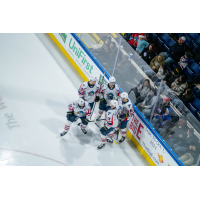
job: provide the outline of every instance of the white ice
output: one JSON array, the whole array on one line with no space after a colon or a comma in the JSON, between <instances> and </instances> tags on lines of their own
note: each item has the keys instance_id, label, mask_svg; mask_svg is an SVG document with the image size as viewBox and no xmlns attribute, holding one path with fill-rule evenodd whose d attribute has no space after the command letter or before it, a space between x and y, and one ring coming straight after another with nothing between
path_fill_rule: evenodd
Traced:
<instances>
[{"instance_id":1,"label":"white ice","mask_svg":"<svg viewBox=\"0 0 200 200\"><path fill-rule=\"evenodd\" d=\"M113 166L118 165L126 166L131 165L149 165L127 136L124 143L112 146L108 145L103 149L98 151L96 148L100 143L100 134L99 129L94 123L90 123L87 128L88 134L85 136L77 125L77 122L72 125L67 135L60 137L59 135L63 130L66 119L66 113L68 104L79 97L77 91L79 86L83 81L81 77L47 34L0 34L0 165L20 165L24 166L47 165L70 165L82 166L109 165ZM96 105L95 113L98 111Z\"/></svg>"}]
</instances>

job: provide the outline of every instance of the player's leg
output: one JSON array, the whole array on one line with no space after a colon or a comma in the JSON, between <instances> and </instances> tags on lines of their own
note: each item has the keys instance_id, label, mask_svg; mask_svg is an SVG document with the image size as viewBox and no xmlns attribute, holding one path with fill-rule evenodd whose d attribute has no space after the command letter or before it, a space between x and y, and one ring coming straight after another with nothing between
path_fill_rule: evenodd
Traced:
<instances>
[{"instance_id":1,"label":"player's leg","mask_svg":"<svg viewBox=\"0 0 200 200\"><path fill-rule=\"evenodd\" d=\"M105 147L105 146L107 139L107 130L108 130L105 126L100 129L101 135L101 144L96 148L99 150Z\"/></svg>"},{"instance_id":2,"label":"player's leg","mask_svg":"<svg viewBox=\"0 0 200 200\"><path fill-rule=\"evenodd\" d=\"M91 112L92 111L94 104L94 102L90 103L89 104L91 108Z\"/></svg>"},{"instance_id":3,"label":"player's leg","mask_svg":"<svg viewBox=\"0 0 200 200\"><path fill-rule=\"evenodd\" d=\"M89 121L86 119L86 115L85 117L81 117L81 121L82 123L80 125L81 129L84 134L87 134L86 128L88 124Z\"/></svg>"},{"instance_id":4,"label":"player's leg","mask_svg":"<svg viewBox=\"0 0 200 200\"><path fill-rule=\"evenodd\" d=\"M77 117L76 116L72 116L74 117L67 118L67 120L65 124L64 131L59 135L62 136L63 136L68 132L71 125L75 120L76 122Z\"/></svg>"},{"instance_id":5,"label":"player's leg","mask_svg":"<svg viewBox=\"0 0 200 200\"><path fill-rule=\"evenodd\" d=\"M99 109L98 114L96 120L99 120L101 117L103 113L106 109L106 104L102 101L100 101L99 105Z\"/></svg>"},{"instance_id":6,"label":"player's leg","mask_svg":"<svg viewBox=\"0 0 200 200\"><path fill-rule=\"evenodd\" d=\"M111 143L112 145L113 141L114 135L114 130L113 132L114 128L110 128L108 131L109 139L108 137L107 142Z\"/></svg>"},{"instance_id":7,"label":"player's leg","mask_svg":"<svg viewBox=\"0 0 200 200\"><path fill-rule=\"evenodd\" d=\"M122 143L125 139L125 137L127 133L126 125L127 127L128 120L126 121L122 121L120 128L121 128L122 133L122 137L119 141L119 143Z\"/></svg>"}]
</instances>

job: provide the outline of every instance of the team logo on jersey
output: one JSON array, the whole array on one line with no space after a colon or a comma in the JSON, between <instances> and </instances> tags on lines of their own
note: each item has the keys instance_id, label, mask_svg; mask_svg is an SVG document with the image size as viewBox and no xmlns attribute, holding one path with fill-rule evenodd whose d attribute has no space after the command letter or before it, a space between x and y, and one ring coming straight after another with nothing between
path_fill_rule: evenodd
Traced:
<instances>
[{"instance_id":1,"label":"team logo on jersey","mask_svg":"<svg viewBox=\"0 0 200 200\"><path fill-rule=\"evenodd\" d=\"M110 112L108 112L108 115L112 113Z\"/></svg>"},{"instance_id":2,"label":"team logo on jersey","mask_svg":"<svg viewBox=\"0 0 200 200\"><path fill-rule=\"evenodd\" d=\"M94 95L94 91L90 91L89 93L88 91L88 96L93 96Z\"/></svg>"},{"instance_id":3,"label":"team logo on jersey","mask_svg":"<svg viewBox=\"0 0 200 200\"><path fill-rule=\"evenodd\" d=\"M108 93L107 96L107 100L111 100L114 99L113 93Z\"/></svg>"},{"instance_id":4,"label":"team logo on jersey","mask_svg":"<svg viewBox=\"0 0 200 200\"><path fill-rule=\"evenodd\" d=\"M129 103L128 107L129 105L129 109L131 105Z\"/></svg>"},{"instance_id":5,"label":"team logo on jersey","mask_svg":"<svg viewBox=\"0 0 200 200\"><path fill-rule=\"evenodd\" d=\"M79 111L78 113L77 111L77 114L81 114L81 116L84 112L83 111Z\"/></svg>"}]
</instances>

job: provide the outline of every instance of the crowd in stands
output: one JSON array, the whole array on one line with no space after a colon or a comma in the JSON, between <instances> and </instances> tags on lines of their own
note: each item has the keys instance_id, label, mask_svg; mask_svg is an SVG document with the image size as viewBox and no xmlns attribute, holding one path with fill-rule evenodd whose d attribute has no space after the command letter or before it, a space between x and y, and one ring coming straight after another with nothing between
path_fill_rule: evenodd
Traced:
<instances>
[{"instance_id":1,"label":"crowd in stands","mask_svg":"<svg viewBox=\"0 0 200 200\"><path fill-rule=\"evenodd\" d=\"M190 65L195 62L200 66L200 54L193 58L191 54L185 51L185 44L186 38L182 36L171 46L167 52L158 51L157 45L153 43L148 34L138 33L127 33L123 36L126 41L123 40L121 44L126 52L127 45L123 45L125 42L129 44L139 55L137 63L147 76L154 82L156 81L159 84L162 79L164 84L169 87L178 98L174 99L170 99L169 97L161 98L159 95L153 115L151 123L158 132L159 134L164 130L174 126L176 124L180 123L179 117L173 110L170 105L170 100L173 105L181 110L190 103L196 98L200 99L200 73L193 79L189 79L185 72ZM194 130L185 126L186 132L182 133L172 131L168 131L161 137L165 138L169 145L180 158L185 165L195 165L199 155L200 149L200 141L194 134ZM143 114L147 120L150 120L153 108L157 98L157 91L151 87L149 79L142 79L132 90L135 94L136 100L134 103ZM115 43L112 40L110 36L105 36L100 39L104 42L101 48L91 50L92 53L97 59L106 69L111 75L118 50ZM121 85L120 81L123 81L123 70L126 69L127 73L124 79L128 80L132 80L133 68L128 55L125 55L119 50L119 57L116 68L121 77L116 78L119 85ZM143 64L145 60L146 65Z\"/></svg>"},{"instance_id":2,"label":"crowd in stands","mask_svg":"<svg viewBox=\"0 0 200 200\"><path fill-rule=\"evenodd\" d=\"M163 80L166 85L172 90L179 99L175 99L171 102L176 108L178 107L182 109L190 103L194 101L195 97L200 98L200 73L193 79L189 79L185 71L189 65L195 62L200 66L200 55L197 55L193 60L191 54L185 51L184 47L186 39L184 36L181 36L178 41L169 48L168 52L159 52L159 56L155 54L156 50L156 45L151 43L148 44L149 38L144 36L142 33L142 40L148 40L142 43L142 47L138 49L138 45L140 40L140 34L132 34L125 34L124 37L134 50L136 50L141 57L148 65L141 65L140 67L152 81L156 73L157 79ZM200 140L196 137L192 128L185 127L187 132L181 133L166 134L163 136L169 145L180 159L185 165L195 165L199 156L200 148ZM168 123L172 124L173 119L173 111L169 104L169 97L162 99L158 100L164 106L159 106L159 102L155 110L157 111L159 107L162 107L163 110L158 113L154 113L154 116L152 120L152 124L155 128L157 125L157 131L161 133L162 126ZM144 100L140 99L138 102L138 98L136 104L138 108L147 119L149 119L152 108L156 100L156 95L153 91L149 89L150 90L148 94L142 96ZM136 89L135 93L137 98L139 92ZM146 82L146 91L148 91L148 85ZM140 89L141 93L143 91ZM151 70L148 68L151 67Z\"/></svg>"}]
</instances>

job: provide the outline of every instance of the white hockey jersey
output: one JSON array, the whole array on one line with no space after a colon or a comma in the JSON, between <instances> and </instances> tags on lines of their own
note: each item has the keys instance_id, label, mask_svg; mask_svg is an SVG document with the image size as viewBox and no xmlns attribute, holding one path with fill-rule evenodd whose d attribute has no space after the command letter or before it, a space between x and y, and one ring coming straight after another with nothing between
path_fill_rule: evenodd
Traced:
<instances>
[{"instance_id":1,"label":"white hockey jersey","mask_svg":"<svg viewBox=\"0 0 200 200\"><path fill-rule=\"evenodd\" d=\"M78 101L73 101L70 105L69 103L68 110L73 112L74 115L78 117L82 117L86 116L88 120L89 118L90 120L91 114L91 110L90 106L88 102L85 102L85 104L83 108L82 108L78 105Z\"/></svg>"},{"instance_id":2,"label":"white hockey jersey","mask_svg":"<svg viewBox=\"0 0 200 200\"><path fill-rule=\"evenodd\" d=\"M90 86L88 82L84 82L79 88L78 93L79 97L83 97L85 101L87 101L89 103L93 103L95 99L95 94L99 94L100 90L100 86L99 83L95 82L97 83L93 86Z\"/></svg>"},{"instance_id":3,"label":"white hockey jersey","mask_svg":"<svg viewBox=\"0 0 200 200\"><path fill-rule=\"evenodd\" d=\"M123 102L120 98L118 101L118 103L121 109L122 113L119 115L124 114L128 114L128 118L127 116L123 121L125 121L129 120L132 116L133 114L134 116L134 112L132 104L130 99L129 98L127 102Z\"/></svg>"},{"instance_id":4,"label":"white hockey jersey","mask_svg":"<svg viewBox=\"0 0 200 200\"><path fill-rule=\"evenodd\" d=\"M109 84L103 84L100 91L100 99L104 98L105 99L107 103L107 104L105 105L110 106L110 101L114 99L116 99L117 95L118 97L121 92L119 89L119 86L115 84L113 88L111 89L109 86Z\"/></svg>"},{"instance_id":5,"label":"white hockey jersey","mask_svg":"<svg viewBox=\"0 0 200 200\"><path fill-rule=\"evenodd\" d=\"M119 122L119 119L118 121L120 113L122 112L120 107L119 106L113 109L110 109L105 113L106 125L108 128L114 127L114 128L118 126Z\"/></svg>"}]
</instances>

